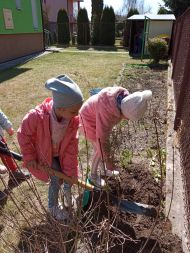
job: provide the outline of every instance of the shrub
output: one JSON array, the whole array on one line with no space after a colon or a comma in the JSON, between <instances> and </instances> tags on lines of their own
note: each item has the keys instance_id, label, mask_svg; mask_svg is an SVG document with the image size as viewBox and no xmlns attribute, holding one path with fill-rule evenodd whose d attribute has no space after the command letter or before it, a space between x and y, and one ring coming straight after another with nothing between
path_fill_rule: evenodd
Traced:
<instances>
[{"instance_id":1,"label":"shrub","mask_svg":"<svg viewBox=\"0 0 190 253\"><path fill-rule=\"evenodd\" d=\"M91 37L92 45L98 45L100 41L100 24L99 17L98 15L94 15L93 17L92 24L92 33Z\"/></svg>"},{"instance_id":2,"label":"shrub","mask_svg":"<svg viewBox=\"0 0 190 253\"><path fill-rule=\"evenodd\" d=\"M154 62L155 63L159 63L160 60L165 58L167 54L168 48L166 41L162 39L158 38L153 38L148 40L148 48L150 55Z\"/></svg>"},{"instance_id":3,"label":"shrub","mask_svg":"<svg viewBox=\"0 0 190 253\"><path fill-rule=\"evenodd\" d=\"M128 47L129 45L130 32L132 23L129 21L127 21L126 20L124 29L123 34L123 45L124 47Z\"/></svg>"},{"instance_id":4,"label":"shrub","mask_svg":"<svg viewBox=\"0 0 190 253\"><path fill-rule=\"evenodd\" d=\"M115 15L114 11L112 7L105 7L103 11L101 20L100 25L100 43L103 45L114 46L115 42Z\"/></svg>"},{"instance_id":5,"label":"shrub","mask_svg":"<svg viewBox=\"0 0 190 253\"><path fill-rule=\"evenodd\" d=\"M65 44L69 44L70 40L70 35L69 20L66 10L62 9L60 10L59 10L57 18L58 37L58 43Z\"/></svg>"},{"instance_id":6,"label":"shrub","mask_svg":"<svg viewBox=\"0 0 190 253\"><path fill-rule=\"evenodd\" d=\"M92 24L91 30L92 32L91 37L92 45L98 45L100 42L100 21L103 9L103 0L93 0L91 1L92 5L92 9L91 26Z\"/></svg>"},{"instance_id":7,"label":"shrub","mask_svg":"<svg viewBox=\"0 0 190 253\"><path fill-rule=\"evenodd\" d=\"M123 46L128 47L129 45L130 34L132 23L130 20L126 20L123 34ZM139 14L139 12L137 8L130 8L128 12L127 17L128 18L136 14Z\"/></svg>"},{"instance_id":8,"label":"shrub","mask_svg":"<svg viewBox=\"0 0 190 253\"><path fill-rule=\"evenodd\" d=\"M170 38L170 36L166 34L160 34L156 36L156 38L160 38L166 41L167 43L168 44L169 44Z\"/></svg>"},{"instance_id":9,"label":"shrub","mask_svg":"<svg viewBox=\"0 0 190 253\"><path fill-rule=\"evenodd\" d=\"M89 21L87 11L84 7L84 9L81 8L79 11L77 19L77 25L78 29L77 36L77 43L80 45L89 45L90 39L90 32Z\"/></svg>"}]
</instances>

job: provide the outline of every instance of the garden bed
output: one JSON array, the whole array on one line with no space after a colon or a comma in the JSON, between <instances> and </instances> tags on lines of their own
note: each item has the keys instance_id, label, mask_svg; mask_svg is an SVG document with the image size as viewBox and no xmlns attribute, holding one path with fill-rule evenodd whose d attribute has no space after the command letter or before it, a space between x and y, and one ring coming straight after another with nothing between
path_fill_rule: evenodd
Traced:
<instances>
[{"instance_id":1,"label":"garden bed","mask_svg":"<svg viewBox=\"0 0 190 253\"><path fill-rule=\"evenodd\" d=\"M89 229L91 231L88 238L91 238L91 247L97 248L95 252L106 252L106 242L110 252L114 253L118 252L137 253L135 252L157 253L161 252L166 253L182 253L181 242L179 238L172 234L172 228L165 212L165 161L166 155L165 151L167 118L167 71L166 66L160 65L159 68L151 68L147 65L127 65L121 78L121 85L129 89L130 92L145 89L151 89L153 93L153 99L151 108L144 120L137 123L128 122L127 124L123 123L115 129L112 140L114 155L117 153L116 158L122 170L120 177L115 180L109 181L109 185L112 189L112 193L120 198L155 206L158 212L158 216L154 218L147 217L143 215L125 214L112 205L111 197L107 198L107 194L103 194L100 201L95 194L91 208L92 212L93 222ZM108 238L108 229L110 238Z\"/></svg>"},{"instance_id":2,"label":"garden bed","mask_svg":"<svg viewBox=\"0 0 190 253\"><path fill-rule=\"evenodd\" d=\"M151 68L144 63L140 64L137 61L136 64L130 64L126 65L120 77L120 85L128 88L130 92L146 89L151 89L153 93L153 98L152 105L146 116L143 120L136 123L130 122L122 122L113 132L111 143L113 149L113 153L118 163L118 166L122 169L120 177L115 180L110 180L109 185L113 195L122 198L155 206L158 211L158 217L154 218L146 217L142 215L138 215L120 212L112 203L111 199L105 194L100 197L95 194L93 202L82 215L78 214L80 207L77 210L77 219L73 221L69 227L47 217L46 204L47 185L37 182L38 191L44 205L42 209L42 202L38 202L36 197L27 184L23 184L22 188L14 192L17 197L22 196L18 206L23 208L25 217L33 226L28 226L27 222L20 215L17 209L9 202L1 217L1 221L4 226L1 231L2 237L8 241L3 242L7 249L14 249L16 243L19 250L14 252L32 252L65 253L65 246L67 239L65 233L69 232L69 249L74 245L72 252L84 253L88 252L135 253L139 252L154 253L182 253L180 238L172 234L172 229L170 223L166 218L165 209L165 152L167 117L167 69L165 65L162 65L158 68ZM92 88L92 84L88 89Z\"/></svg>"}]
</instances>

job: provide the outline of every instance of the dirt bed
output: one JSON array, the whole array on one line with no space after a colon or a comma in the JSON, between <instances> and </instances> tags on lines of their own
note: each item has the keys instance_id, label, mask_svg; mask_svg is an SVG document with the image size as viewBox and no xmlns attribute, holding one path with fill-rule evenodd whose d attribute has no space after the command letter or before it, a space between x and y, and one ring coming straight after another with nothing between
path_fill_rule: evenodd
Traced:
<instances>
[{"instance_id":1,"label":"dirt bed","mask_svg":"<svg viewBox=\"0 0 190 253\"><path fill-rule=\"evenodd\" d=\"M88 210L93 210L92 215L92 224L86 230L91 242L91 247L95 250L92 252L106 252L106 239L109 231L109 252L116 253L116 252L133 253L139 252L148 253L182 253L181 242L177 236L173 235L171 225L166 217L165 208L165 150L167 119L167 70L164 65L160 68L152 69L145 65L131 65L125 67L121 81L122 86L125 86L131 92L144 89L151 89L153 93L153 99L152 106L150 110L143 121L134 124L130 122L121 124L120 128L115 130L112 143L115 156L122 170L120 177L116 180L109 181L109 185L112 190L112 194L116 197L155 206L159 215L155 218L147 217L143 215L125 214L119 211L112 203L112 198L105 193L99 199L98 195L93 195L92 206L88 206ZM89 233L87 231L94 231Z\"/></svg>"}]
</instances>

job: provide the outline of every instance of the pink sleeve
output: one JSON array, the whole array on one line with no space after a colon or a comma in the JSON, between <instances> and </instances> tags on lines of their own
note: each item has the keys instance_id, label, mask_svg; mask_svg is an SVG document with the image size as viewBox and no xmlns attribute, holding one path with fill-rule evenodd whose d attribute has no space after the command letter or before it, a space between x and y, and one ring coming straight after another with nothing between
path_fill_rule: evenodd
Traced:
<instances>
[{"instance_id":1,"label":"pink sleeve","mask_svg":"<svg viewBox=\"0 0 190 253\"><path fill-rule=\"evenodd\" d=\"M78 177L78 124L77 127L70 133L68 134L71 134L70 140L67 147L66 148L63 160L63 163L64 173L68 176Z\"/></svg>"},{"instance_id":2,"label":"pink sleeve","mask_svg":"<svg viewBox=\"0 0 190 253\"><path fill-rule=\"evenodd\" d=\"M38 115L34 112L36 111L32 110L25 116L20 127L17 132L17 136L20 147L21 148L21 152L23 156L24 163L25 163L32 160L36 160L37 157L34 143L36 135L37 127Z\"/></svg>"},{"instance_id":3,"label":"pink sleeve","mask_svg":"<svg viewBox=\"0 0 190 253\"><path fill-rule=\"evenodd\" d=\"M99 103L98 106L96 116L96 144L97 150L100 156L102 157L103 154L103 158L106 163L107 167L109 167L110 170L112 166L112 162L110 160L110 143L109 139L113 126L115 125L113 120L114 116L110 114L110 113L107 109L105 103Z\"/></svg>"}]
</instances>

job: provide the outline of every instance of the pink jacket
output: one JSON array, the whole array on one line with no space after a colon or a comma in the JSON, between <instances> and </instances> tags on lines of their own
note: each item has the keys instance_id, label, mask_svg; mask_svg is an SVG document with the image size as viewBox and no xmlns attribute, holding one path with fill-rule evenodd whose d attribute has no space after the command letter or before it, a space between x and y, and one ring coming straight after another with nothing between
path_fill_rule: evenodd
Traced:
<instances>
[{"instance_id":1,"label":"pink jacket","mask_svg":"<svg viewBox=\"0 0 190 253\"><path fill-rule=\"evenodd\" d=\"M49 113L52 107L52 98L47 98L42 104L38 106L34 109L30 110L24 118L20 127L17 132L17 136L23 156L24 164L25 166L28 161L35 160L40 164L44 164L51 167L52 161L52 148L50 126L50 115ZM78 132L79 120L78 116L71 119L70 122L60 146L59 156L62 170L67 176L78 176L78 161L77 157L78 153ZM39 169L35 169L31 168L30 171L35 177L43 181L49 181L49 175L43 171Z\"/></svg>"},{"instance_id":2,"label":"pink jacket","mask_svg":"<svg viewBox=\"0 0 190 253\"><path fill-rule=\"evenodd\" d=\"M118 108L116 99L119 93L123 91L128 91L122 87L108 87L103 89L97 94L90 97L82 106L80 110L79 116L80 120L80 128L85 135L87 139L91 141L96 142L96 146L100 156L101 156L101 152L99 144L99 139L104 148L104 144L108 141L112 128L118 123L119 123L122 118L121 112ZM104 155L106 156L106 152L107 151L103 150Z\"/></svg>"}]
</instances>

